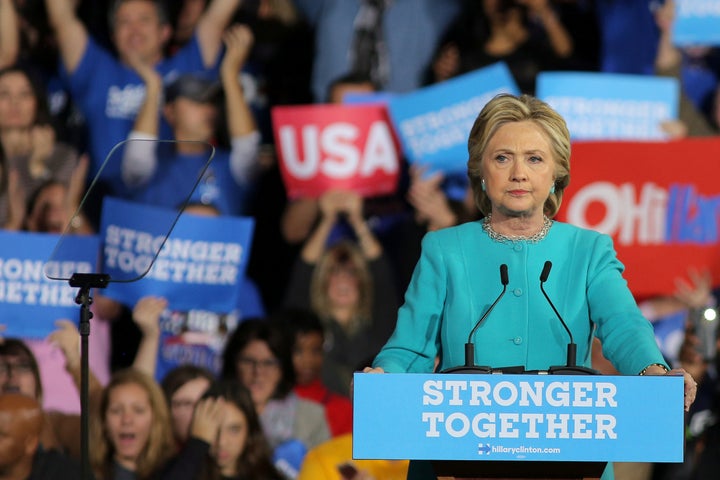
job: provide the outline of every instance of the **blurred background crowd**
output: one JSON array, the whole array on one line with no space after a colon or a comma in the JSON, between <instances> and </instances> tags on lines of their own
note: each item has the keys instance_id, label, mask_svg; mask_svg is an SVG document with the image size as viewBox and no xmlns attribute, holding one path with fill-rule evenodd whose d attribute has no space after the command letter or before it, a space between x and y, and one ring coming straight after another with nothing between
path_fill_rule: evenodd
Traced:
<instances>
[{"instance_id":1,"label":"blurred background crowd","mask_svg":"<svg viewBox=\"0 0 720 480\"><path fill-rule=\"evenodd\" d=\"M680 119L662 126L670 138L717 135L720 127L720 47L677 48L672 42L673 1L623 0L0 0L0 221L6 231L62 233L94 179L98 179L70 229L80 235L97 231L102 197L111 196L175 208L183 202L177 183L196 173L205 152L194 141L210 142L219 149L210 177L202 179L192 213L254 217L255 228L240 317L225 333L223 349L212 369L186 363L159 367L160 318L175 313L165 299L147 296L135 305L124 305L96 294L91 344L93 425L91 458L95 478L405 479L406 461L351 461L352 410L350 392L351 374L369 363L390 335L425 232L480 218L468 194L448 194L440 177L406 165L396 194L366 199L350 191L332 190L317 198L287 199L278 165L270 116L273 106L340 102L347 92L406 93L504 60L522 92L533 94L538 72L560 70L670 76L681 80ZM75 322L63 321L46 341L5 338L0 348L0 425L7 424L21 445L35 438L35 446L7 460L0 454L0 479L6 472L50 472L50 467L79 456L77 394L73 382L79 378L78 338ZM679 314L689 326L671 361L686 368L700 383L699 397L688 416L686 462L681 465L618 465L616 479L716 479L720 454L720 387L716 351L703 353L691 320L716 303L708 271L692 271L675 296L638 300L650 321ZM150 142L138 142L103 168L104 159L116 143L127 140L183 140L175 153L185 166L160 158ZM611 374L598 347L595 368ZM192 321L194 312L183 312L186 323Z\"/></svg>"}]
</instances>

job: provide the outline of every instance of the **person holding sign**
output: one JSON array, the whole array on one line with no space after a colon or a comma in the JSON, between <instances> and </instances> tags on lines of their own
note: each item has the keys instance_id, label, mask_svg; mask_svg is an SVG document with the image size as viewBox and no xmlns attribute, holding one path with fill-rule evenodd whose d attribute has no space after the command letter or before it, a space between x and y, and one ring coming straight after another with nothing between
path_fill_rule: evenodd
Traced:
<instances>
[{"instance_id":1,"label":"person holding sign","mask_svg":"<svg viewBox=\"0 0 720 480\"><path fill-rule=\"evenodd\" d=\"M475 121L468 138L468 173L478 208L485 214L485 219L428 233L423 240L422 253L398 316L396 330L366 372L432 372L439 357L439 371L466 364L464 342L475 346L469 362L496 371L510 368L546 372L556 365L578 368L566 353L577 338L577 364L589 368L592 337L600 338L606 358L624 375L684 375L686 411L694 400L698 384L683 369L669 370L656 344L652 327L640 312L622 276L623 267L616 256L611 239L606 235L553 221L569 182L570 136L564 119L547 104L531 96L498 95L486 104ZM409 478L428 478L425 463L411 464ZM610 478L612 471L606 468L605 477ZM558 307L550 306L550 296Z\"/></svg>"},{"instance_id":2,"label":"person holding sign","mask_svg":"<svg viewBox=\"0 0 720 480\"><path fill-rule=\"evenodd\" d=\"M355 192L336 190L325 193L319 200L321 219L305 244L293 268L286 294L285 304L290 307L310 309L319 316L326 330L325 361L323 368L323 381L332 390L347 394L352 375L358 365L374 355L388 338L394 326L394 317L399 303L391 268L380 243L362 216L363 199ZM327 248L327 241L331 231L343 217L354 231L357 242L342 241Z\"/></svg>"}]
</instances>

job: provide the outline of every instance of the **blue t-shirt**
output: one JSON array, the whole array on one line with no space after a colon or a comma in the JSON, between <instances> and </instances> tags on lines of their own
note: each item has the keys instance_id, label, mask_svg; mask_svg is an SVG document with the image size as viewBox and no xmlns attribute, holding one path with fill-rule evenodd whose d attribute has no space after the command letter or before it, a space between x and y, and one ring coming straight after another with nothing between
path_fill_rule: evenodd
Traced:
<instances>
[{"instance_id":1,"label":"blue t-shirt","mask_svg":"<svg viewBox=\"0 0 720 480\"><path fill-rule=\"evenodd\" d=\"M155 173L147 185L131 194L132 199L140 203L176 209L183 204L195 181L199 176L208 159L208 154L176 154L169 156L160 155ZM216 150L215 156L191 196L190 203L195 203L215 206L222 215L242 215L247 213L247 204L251 189L249 184L242 185L237 183L233 177L230 168L230 152L226 150Z\"/></svg>"},{"instance_id":2,"label":"blue t-shirt","mask_svg":"<svg viewBox=\"0 0 720 480\"><path fill-rule=\"evenodd\" d=\"M133 126L137 113L145 98L145 84L136 71L124 64L90 37L86 49L76 70L71 74L62 68L63 78L68 82L70 90L75 102L79 105L88 125L90 160L89 180L94 178L100 171L104 161L115 145L126 140ZM174 55L161 61L156 67L166 83L171 81L181 74L206 71L197 38L193 37L191 41ZM121 177L121 156L118 151L101 170L100 178L116 196L125 196L126 190ZM165 120L161 120L160 138L172 138L171 129Z\"/></svg>"}]
</instances>

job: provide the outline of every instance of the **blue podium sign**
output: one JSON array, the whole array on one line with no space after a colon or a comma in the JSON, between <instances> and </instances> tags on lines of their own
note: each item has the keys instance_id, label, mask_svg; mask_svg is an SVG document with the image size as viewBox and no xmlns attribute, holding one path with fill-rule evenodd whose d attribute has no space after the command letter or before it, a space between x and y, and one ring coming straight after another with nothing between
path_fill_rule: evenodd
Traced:
<instances>
[{"instance_id":1,"label":"blue podium sign","mask_svg":"<svg viewBox=\"0 0 720 480\"><path fill-rule=\"evenodd\" d=\"M370 459L604 462L610 461L682 462L684 442L683 378L678 376L605 376L509 375L419 374L358 374L354 375L354 406L353 459Z\"/></svg>"}]
</instances>

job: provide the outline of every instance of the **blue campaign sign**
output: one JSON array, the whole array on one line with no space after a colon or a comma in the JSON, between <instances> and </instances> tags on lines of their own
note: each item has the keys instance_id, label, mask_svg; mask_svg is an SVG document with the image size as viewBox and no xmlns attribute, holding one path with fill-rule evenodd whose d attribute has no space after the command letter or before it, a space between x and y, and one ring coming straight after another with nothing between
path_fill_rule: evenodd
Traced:
<instances>
[{"instance_id":1,"label":"blue campaign sign","mask_svg":"<svg viewBox=\"0 0 720 480\"><path fill-rule=\"evenodd\" d=\"M349 92L342 96L342 104L357 105L380 104L385 105L397 94L390 92L369 92L365 93L355 92Z\"/></svg>"},{"instance_id":2,"label":"blue campaign sign","mask_svg":"<svg viewBox=\"0 0 720 480\"><path fill-rule=\"evenodd\" d=\"M473 123L483 106L498 93L509 93L518 94L519 90L505 63L501 62L407 94L393 96L387 105L396 131L399 135L403 151L409 162L428 165L431 171L442 171L452 173L465 172L467 159L467 139Z\"/></svg>"},{"instance_id":3,"label":"blue campaign sign","mask_svg":"<svg viewBox=\"0 0 720 480\"><path fill-rule=\"evenodd\" d=\"M676 0L676 12L672 35L673 43L679 46L708 45L720 45L720 10L720 0Z\"/></svg>"},{"instance_id":4,"label":"blue campaign sign","mask_svg":"<svg viewBox=\"0 0 720 480\"><path fill-rule=\"evenodd\" d=\"M575 140L657 140L665 138L660 126L663 121L677 119L679 103L679 85L676 79L671 78L636 75L583 72L541 72L537 79L537 96L555 108L566 120L571 136Z\"/></svg>"},{"instance_id":5,"label":"blue campaign sign","mask_svg":"<svg viewBox=\"0 0 720 480\"><path fill-rule=\"evenodd\" d=\"M399 374L368 374L356 373L354 379L353 459L372 459L559 461L605 462L609 461L682 462L684 443L683 376L581 376L525 375Z\"/></svg>"},{"instance_id":6,"label":"blue campaign sign","mask_svg":"<svg viewBox=\"0 0 720 480\"><path fill-rule=\"evenodd\" d=\"M0 323L6 325L7 329L1 335L8 337L31 338L44 338L55 329L54 322L59 319L76 319L79 315L79 307L75 300L77 289L70 287L66 280L51 280L48 275L58 278L69 278L75 273L91 273L95 271L100 243L95 235L63 237L64 246L62 259L52 259L48 260L60 238L60 235L18 232L0 232Z\"/></svg>"},{"instance_id":7,"label":"blue campaign sign","mask_svg":"<svg viewBox=\"0 0 720 480\"><path fill-rule=\"evenodd\" d=\"M111 283L105 291L105 295L132 306L141 298L148 295L164 296L175 310L202 309L215 312L229 312L237 308L238 286L247 267L255 219L240 217L210 217L183 213L166 241L165 234L178 212L161 208L143 205L107 197L104 202L100 234L103 252L101 270L111 276ZM148 273L144 275L156 254L160 250Z\"/></svg>"}]
</instances>

